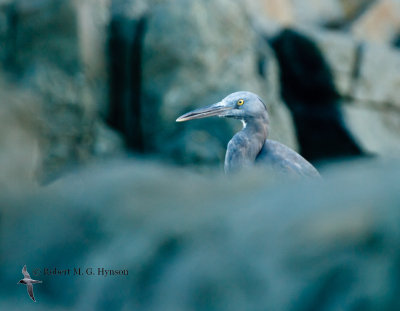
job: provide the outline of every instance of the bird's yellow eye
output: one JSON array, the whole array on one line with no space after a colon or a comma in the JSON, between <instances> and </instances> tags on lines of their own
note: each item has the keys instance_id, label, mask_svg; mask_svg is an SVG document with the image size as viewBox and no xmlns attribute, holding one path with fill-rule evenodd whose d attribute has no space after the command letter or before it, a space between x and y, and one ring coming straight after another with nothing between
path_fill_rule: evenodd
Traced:
<instances>
[{"instance_id":1,"label":"bird's yellow eye","mask_svg":"<svg viewBox=\"0 0 400 311\"><path fill-rule=\"evenodd\" d=\"M243 99L239 99L241 100L238 100L237 105L240 106L244 104L244 100Z\"/></svg>"}]
</instances>

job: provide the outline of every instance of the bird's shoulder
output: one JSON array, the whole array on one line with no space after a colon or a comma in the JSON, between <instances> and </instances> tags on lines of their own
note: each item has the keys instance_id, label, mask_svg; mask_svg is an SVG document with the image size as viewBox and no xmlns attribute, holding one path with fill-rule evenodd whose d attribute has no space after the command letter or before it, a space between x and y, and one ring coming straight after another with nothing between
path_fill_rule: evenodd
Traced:
<instances>
[{"instance_id":1,"label":"bird's shoulder","mask_svg":"<svg viewBox=\"0 0 400 311\"><path fill-rule=\"evenodd\" d=\"M264 144L261 150L256 159L256 162L268 163L267 164L279 169L283 172L286 172L302 176L311 177L318 177L320 176L316 168L299 154L295 151L283 144L279 142L273 140L267 139Z\"/></svg>"}]
</instances>

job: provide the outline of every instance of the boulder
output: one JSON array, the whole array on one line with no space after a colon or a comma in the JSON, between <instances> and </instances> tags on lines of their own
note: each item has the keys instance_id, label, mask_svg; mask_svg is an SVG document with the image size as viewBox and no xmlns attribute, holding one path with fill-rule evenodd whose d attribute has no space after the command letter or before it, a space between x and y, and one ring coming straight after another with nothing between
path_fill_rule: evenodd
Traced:
<instances>
[{"instance_id":1,"label":"boulder","mask_svg":"<svg viewBox=\"0 0 400 311\"><path fill-rule=\"evenodd\" d=\"M385 44L390 44L400 32L400 0L380 0L375 2L351 24L351 32L356 38L376 43Z\"/></svg>"},{"instance_id":2,"label":"boulder","mask_svg":"<svg viewBox=\"0 0 400 311\"><path fill-rule=\"evenodd\" d=\"M390 156L399 153L398 121L400 117L399 93L400 85L398 73L400 66L400 53L394 48L359 42L350 36L335 32L300 27L295 30L286 30L272 40L282 70L282 95L293 113L302 153L312 159L368 154L376 154ZM314 131L319 128L318 134Z\"/></svg>"},{"instance_id":3,"label":"boulder","mask_svg":"<svg viewBox=\"0 0 400 311\"><path fill-rule=\"evenodd\" d=\"M335 25L342 22L345 17L341 2L337 0L329 0L325 1L309 0L252 0L244 2L250 13L256 20L257 24L265 30L269 30L272 32L276 28L271 21L279 25L280 27L297 25L320 26L326 26Z\"/></svg>"},{"instance_id":4,"label":"boulder","mask_svg":"<svg viewBox=\"0 0 400 311\"><path fill-rule=\"evenodd\" d=\"M375 0L354 0L350 1L346 0L339 0L341 4L343 11L347 21L351 22L355 19L356 19L363 14L369 9L372 4L374 4Z\"/></svg>"},{"instance_id":5,"label":"boulder","mask_svg":"<svg viewBox=\"0 0 400 311\"><path fill-rule=\"evenodd\" d=\"M390 106L400 110L400 78L398 74L400 67L400 51L393 48L371 44L363 44L361 58L362 60L356 81L354 87L352 97L359 101L368 102L372 103L377 108L382 108Z\"/></svg>"},{"instance_id":6,"label":"boulder","mask_svg":"<svg viewBox=\"0 0 400 311\"><path fill-rule=\"evenodd\" d=\"M76 2L75 13L77 16L78 29L77 34L79 53L82 70L88 90L85 95L92 101L100 115L104 118L108 115L109 77L107 59L107 38L108 40L107 30L110 20L110 7L109 0L81 0Z\"/></svg>"},{"instance_id":7,"label":"boulder","mask_svg":"<svg viewBox=\"0 0 400 311\"><path fill-rule=\"evenodd\" d=\"M342 98L350 96L353 90L354 76L357 71L357 66L359 66L359 42L350 36L337 31L321 30L313 28L298 28L300 32L309 38L322 55L332 75L332 81L336 90Z\"/></svg>"},{"instance_id":8,"label":"boulder","mask_svg":"<svg viewBox=\"0 0 400 311\"><path fill-rule=\"evenodd\" d=\"M0 287L0 309L5 310L28 310L39 305L41 310L69 309L80 310L219 310L336 310L399 310L398 266L400 235L399 222L400 186L398 182L399 161L383 163L368 161L336 165L324 171L325 181L321 183L270 183L265 171L259 170L228 179L216 173L199 175L177 168L169 168L157 164L132 161L105 164L80 171L32 193L29 188L19 187L19 194L0 193L2 230L0 237ZM16 284L21 275L21 267L26 264L32 276L44 282L35 286L36 306L29 298L24 287ZM123 274L106 276L104 270L121 270ZM27 219L23 226L17 225Z\"/></svg>"},{"instance_id":9,"label":"boulder","mask_svg":"<svg viewBox=\"0 0 400 311\"><path fill-rule=\"evenodd\" d=\"M351 92L353 68L356 64L356 45L350 38L341 37L330 32L324 31L297 29L287 29L271 40L280 64L282 95L293 114L297 131L301 152L307 159L318 160L336 157L358 156L363 152L356 143L343 122L339 108L342 96Z\"/></svg>"},{"instance_id":10,"label":"boulder","mask_svg":"<svg viewBox=\"0 0 400 311\"><path fill-rule=\"evenodd\" d=\"M378 108L363 102L353 101L346 104L341 105L340 109L343 117L343 121L358 145L366 153L373 155L392 157L400 154L400 137L398 133L400 133L400 112L399 110L387 108L383 109Z\"/></svg>"},{"instance_id":11,"label":"boulder","mask_svg":"<svg viewBox=\"0 0 400 311\"><path fill-rule=\"evenodd\" d=\"M40 115L40 98L30 92L24 91L12 84L7 82L0 78L0 90L1 94L0 115L0 188L4 191L10 191L18 189L18 187L34 187L37 183L37 175L40 171L41 160L42 156L39 146L40 140L40 120L31 116L36 116Z\"/></svg>"},{"instance_id":12,"label":"boulder","mask_svg":"<svg viewBox=\"0 0 400 311\"><path fill-rule=\"evenodd\" d=\"M0 71L1 75L15 82L21 89L27 89L40 99L40 108L36 116L42 124L41 155L42 169L40 174L42 179L52 178L60 174L66 167L86 162L94 158L97 143L108 139L109 135L102 135L103 131L98 131L101 121L99 114L104 109L107 96L105 58L104 34L106 17L100 18L99 7L105 8L106 2L85 0L80 2L68 1L35 1L17 0L4 2L0 6L3 25L0 32L5 43L0 50ZM121 148L121 140L117 139L106 144L113 147L106 152L112 153ZM87 18L93 13L93 19Z\"/></svg>"},{"instance_id":13,"label":"boulder","mask_svg":"<svg viewBox=\"0 0 400 311\"><path fill-rule=\"evenodd\" d=\"M111 33L122 59L128 60L129 65L124 68L122 62L114 61L115 70L124 74L114 76L118 82L113 82L115 99L112 105L113 112L111 120L115 127L121 129L132 149L155 154L170 159L175 159L182 163L222 163L227 142L241 125L231 121L212 119L195 121L183 124L175 123L176 118L188 110L216 102L232 92L240 90L248 90L257 93L265 100L271 115L271 136L293 147L296 145L290 114L279 98L278 68L274 56L269 48L257 35L252 28L240 1L219 0L215 1L178 1L168 2L156 1L151 5L143 6L141 1L130 1L134 9L130 9L127 3L123 6L117 0L115 7L125 7L126 11L114 15L112 22L115 31Z\"/></svg>"},{"instance_id":14,"label":"boulder","mask_svg":"<svg viewBox=\"0 0 400 311\"><path fill-rule=\"evenodd\" d=\"M262 32L267 33L272 36L277 32L283 27L289 26L295 24L295 16L293 10L293 3L289 0L247 0L246 3L246 8L249 14L256 29L262 29Z\"/></svg>"},{"instance_id":15,"label":"boulder","mask_svg":"<svg viewBox=\"0 0 400 311\"><path fill-rule=\"evenodd\" d=\"M322 26L331 24L343 19L343 10L340 1L336 0L328 0L324 1L314 0L291 0L293 7L294 14L296 17L297 24L301 24L318 25Z\"/></svg>"}]
</instances>

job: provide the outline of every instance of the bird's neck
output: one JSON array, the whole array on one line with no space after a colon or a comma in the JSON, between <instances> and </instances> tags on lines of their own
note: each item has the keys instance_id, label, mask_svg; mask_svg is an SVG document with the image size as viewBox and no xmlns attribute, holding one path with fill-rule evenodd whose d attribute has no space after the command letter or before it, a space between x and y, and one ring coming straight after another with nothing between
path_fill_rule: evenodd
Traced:
<instances>
[{"instance_id":1,"label":"bird's neck","mask_svg":"<svg viewBox=\"0 0 400 311\"><path fill-rule=\"evenodd\" d=\"M268 115L257 118L242 119L243 129L234 135L228 144L225 160L225 171L228 172L241 169L242 167L252 165L263 146L268 135L269 122L268 121Z\"/></svg>"},{"instance_id":2,"label":"bird's neck","mask_svg":"<svg viewBox=\"0 0 400 311\"><path fill-rule=\"evenodd\" d=\"M247 148L248 150L248 154L253 162L261 150L267 138L268 134L269 125L268 118L261 118L253 119L242 120L243 126L242 130L235 135L240 135L244 136L248 138L246 141L248 142Z\"/></svg>"}]
</instances>

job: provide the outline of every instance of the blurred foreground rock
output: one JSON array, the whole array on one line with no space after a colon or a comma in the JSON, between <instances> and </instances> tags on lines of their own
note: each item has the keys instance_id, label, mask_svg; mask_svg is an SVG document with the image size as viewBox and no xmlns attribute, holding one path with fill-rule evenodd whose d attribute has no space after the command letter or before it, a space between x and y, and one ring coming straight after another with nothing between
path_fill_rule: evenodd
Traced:
<instances>
[{"instance_id":1,"label":"blurred foreground rock","mask_svg":"<svg viewBox=\"0 0 400 311\"><path fill-rule=\"evenodd\" d=\"M1 191L0 276L0 309L5 310L32 310L38 307L42 310L242 310L396 310L400 308L399 298L400 210L399 162L364 162L335 166L325 172L325 181L318 184L284 183L272 185L264 171L253 172L233 178L213 174L200 176L182 170L138 162L116 163L76 173L46 188L28 194L25 187L22 195L14 196ZM128 269L128 276L70 275L41 275L44 268L71 269L75 267L93 268L97 275L97 268ZM31 273L41 270L37 278L44 282L34 288L38 304L31 303L24 287L15 284L21 276L21 268L25 263Z\"/></svg>"}]
</instances>

